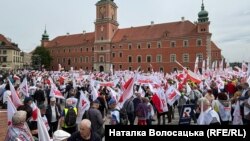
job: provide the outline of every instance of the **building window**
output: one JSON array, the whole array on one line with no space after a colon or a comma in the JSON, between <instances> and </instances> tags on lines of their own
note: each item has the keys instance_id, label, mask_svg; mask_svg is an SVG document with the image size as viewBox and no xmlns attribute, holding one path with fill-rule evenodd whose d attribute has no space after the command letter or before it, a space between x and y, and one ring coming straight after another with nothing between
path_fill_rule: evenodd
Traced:
<instances>
[{"instance_id":1,"label":"building window","mask_svg":"<svg viewBox=\"0 0 250 141\"><path fill-rule=\"evenodd\" d=\"M7 62L7 57L5 56L1 59L3 59L3 62Z\"/></svg>"},{"instance_id":2,"label":"building window","mask_svg":"<svg viewBox=\"0 0 250 141\"><path fill-rule=\"evenodd\" d=\"M115 53L113 51L112 55L113 59L115 57Z\"/></svg>"},{"instance_id":3,"label":"building window","mask_svg":"<svg viewBox=\"0 0 250 141\"><path fill-rule=\"evenodd\" d=\"M3 54L7 54L7 50L3 50Z\"/></svg>"},{"instance_id":4,"label":"building window","mask_svg":"<svg viewBox=\"0 0 250 141\"><path fill-rule=\"evenodd\" d=\"M121 53L120 51L119 56L122 57L122 52Z\"/></svg>"},{"instance_id":5,"label":"building window","mask_svg":"<svg viewBox=\"0 0 250 141\"><path fill-rule=\"evenodd\" d=\"M138 50L139 49L141 48L141 44L139 42L137 45Z\"/></svg>"},{"instance_id":6,"label":"building window","mask_svg":"<svg viewBox=\"0 0 250 141\"><path fill-rule=\"evenodd\" d=\"M81 53L82 52L82 48L80 48Z\"/></svg>"},{"instance_id":7,"label":"building window","mask_svg":"<svg viewBox=\"0 0 250 141\"><path fill-rule=\"evenodd\" d=\"M83 62L83 57L80 57L80 62Z\"/></svg>"},{"instance_id":8,"label":"building window","mask_svg":"<svg viewBox=\"0 0 250 141\"><path fill-rule=\"evenodd\" d=\"M127 68L129 69L130 72L132 69L132 67Z\"/></svg>"},{"instance_id":9,"label":"building window","mask_svg":"<svg viewBox=\"0 0 250 141\"><path fill-rule=\"evenodd\" d=\"M114 50L115 47L116 46L112 46Z\"/></svg>"},{"instance_id":10,"label":"building window","mask_svg":"<svg viewBox=\"0 0 250 141\"><path fill-rule=\"evenodd\" d=\"M92 51L94 51L94 47L92 47Z\"/></svg>"},{"instance_id":11,"label":"building window","mask_svg":"<svg viewBox=\"0 0 250 141\"><path fill-rule=\"evenodd\" d=\"M151 62L152 60L151 61L151 56L149 54L146 58L147 62Z\"/></svg>"},{"instance_id":12,"label":"building window","mask_svg":"<svg viewBox=\"0 0 250 141\"><path fill-rule=\"evenodd\" d=\"M198 57L198 61L201 62L203 61L203 54L202 53L198 53L197 52L196 57Z\"/></svg>"},{"instance_id":13,"label":"building window","mask_svg":"<svg viewBox=\"0 0 250 141\"><path fill-rule=\"evenodd\" d=\"M132 63L132 56L129 56L128 58L128 62L131 63Z\"/></svg>"},{"instance_id":14,"label":"building window","mask_svg":"<svg viewBox=\"0 0 250 141\"><path fill-rule=\"evenodd\" d=\"M88 52L88 48L86 48L86 52Z\"/></svg>"},{"instance_id":15,"label":"building window","mask_svg":"<svg viewBox=\"0 0 250 141\"><path fill-rule=\"evenodd\" d=\"M157 55L156 58L156 62L162 62L162 55Z\"/></svg>"},{"instance_id":16,"label":"building window","mask_svg":"<svg viewBox=\"0 0 250 141\"><path fill-rule=\"evenodd\" d=\"M63 63L65 63L66 59L64 57L63 59Z\"/></svg>"},{"instance_id":17,"label":"building window","mask_svg":"<svg viewBox=\"0 0 250 141\"><path fill-rule=\"evenodd\" d=\"M147 48L150 49L151 47L151 43L147 43Z\"/></svg>"},{"instance_id":18,"label":"building window","mask_svg":"<svg viewBox=\"0 0 250 141\"><path fill-rule=\"evenodd\" d=\"M119 65L119 68L122 69L122 65Z\"/></svg>"},{"instance_id":19,"label":"building window","mask_svg":"<svg viewBox=\"0 0 250 141\"><path fill-rule=\"evenodd\" d=\"M94 56L90 57L92 58L92 62L94 62Z\"/></svg>"},{"instance_id":20,"label":"building window","mask_svg":"<svg viewBox=\"0 0 250 141\"><path fill-rule=\"evenodd\" d=\"M170 62L175 62L176 60L176 54L170 54Z\"/></svg>"},{"instance_id":21,"label":"building window","mask_svg":"<svg viewBox=\"0 0 250 141\"><path fill-rule=\"evenodd\" d=\"M88 63L89 58L87 57L85 57L85 62Z\"/></svg>"},{"instance_id":22,"label":"building window","mask_svg":"<svg viewBox=\"0 0 250 141\"><path fill-rule=\"evenodd\" d=\"M188 47L189 46L188 41L189 40L184 40L183 43L183 47Z\"/></svg>"},{"instance_id":23,"label":"building window","mask_svg":"<svg viewBox=\"0 0 250 141\"><path fill-rule=\"evenodd\" d=\"M103 51L103 47L101 47L101 51Z\"/></svg>"},{"instance_id":24,"label":"building window","mask_svg":"<svg viewBox=\"0 0 250 141\"><path fill-rule=\"evenodd\" d=\"M170 47L176 47L176 42L175 41L171 41L170 43Z\"/></svg>"},{"instance_id":25,"label":"building window","mask_svg":"<svg viewBox=\"0 0 250 141\"><path fill-rule=\"evenodd\" d=\"M68 50L69 54L71 50L69 48ZM53 51L52 50L52 52L53 52Z\"/></svg>"},{"instance_id":26,"label":"building window","mask_svg":"<svg viewBox=\"0 0 250 141\"><path fill-rule=\"evenodd\" d=\"M64 48L64 52L65 54L65 50Z\"/></svg>"},{"instance_id":27,"label":"building window","mask_svg":"<svg viewBox=\"0 0 250 141\"><path fill-rule=\"evenodd\" d=\"M104 56L99 56L99 62L102 62L103 64L104 60Z\"/></svg>"},{"instance_id":28,"label":"building window","mask_svg":"<svg viewBox=\"0 0 250 141\"><path fill-rule=\"evenodd\" d=\"M197 39L196 44L197 47L201 47L202 45L202 39Z\"/></svg>"},{"instance_id":29,"label":"building window","mask_svg":"<svg viewBox=\"0 0 250 141\"><path fill-rule=\"evenodd\" d=\"M122 45L119 45L120 48L122 48Z\"/></svg>"},{"instance_id":30,"label":"building window","mask_svg":"<svg viewBox=\"0 0 250 141\"><path fill-rule=\"evenodd\" d=\"M189 63L189 54L186 53L182 55L183 62L187 63L188 61Z\"/></svg>"},{"instance_id":31,"label":"building window","mask_svg":"<svg viewBox=\"0 0 250 141\"><path fill-rule=\"evenodd\" d=\"M129 51L130 50L132 49L132 44L128 44Z\"/></svg>"},{"instance_id":32,"label":"building window","mask_svg":"<svg viewBox=\"0 0 250 141\"><path fill-rule=\"evenodd\" d=\"M160 67L159 71L162 72L164 71L164 68L162 67Z\"/></svg>"},{"instance_id":33,"label":"building window","mask_svg":"<svg viewBox=\"0 0 250 141\"><path fill-rule=\"evenodd\" d=\"M103 37L101 37L101 40L103 40Z\"/></svg>"},{"instance_id":34,"label":"building window","mask_svg":"<svg viewBox=\"0 0 250 141\"><path fill-rule=\"evenodd\" d=\"M173 68L173 72L177 72L177 68Z\"/></svg>"},{"instance_id":35,"label":"building window","mask_svg":"<svg viewBox=\"0 0 250 141\"><path fill-rule=\"evenodd\" d=\"M72 60L68 59L68 65L71 65L71 61Z\"/></svg>"},{"instance_id":36,"label":"building window","mask_svg":"<svg viewBox=\"0 0 250 141\"><path fill-rule=\"evenodd\" d=\"M60 63L60 59L58 57L57 59L57 63Z\"/></svg>"},{"instance_id":37,"label":"building window","mask_svg":"<svg viewBox=\"0 0 250 141\"><path fill-rule=\"evenodd\" d=\"M157 47L160 48L161 48L161 41L158 41L157 43Z\"/></svg>"},{"instance_id":38,"label":"building window","mask_svg":"<svg viewBox=\"0 0 250 141\"><path fill-rule=\"evenodd\" d=\"M77 58L75 58L75 63L77 63Z\"/></svg>"},{"instance_id":39,"label":"building window","mask_svg":"<svg viewBox=\"0 0 250 141\"><path fill-rule=\"evenodd\" d=\"M141 63L142 59L141 61L141 56L137 56L137 62L140 63Z\"/></svg>"}]
</instances>

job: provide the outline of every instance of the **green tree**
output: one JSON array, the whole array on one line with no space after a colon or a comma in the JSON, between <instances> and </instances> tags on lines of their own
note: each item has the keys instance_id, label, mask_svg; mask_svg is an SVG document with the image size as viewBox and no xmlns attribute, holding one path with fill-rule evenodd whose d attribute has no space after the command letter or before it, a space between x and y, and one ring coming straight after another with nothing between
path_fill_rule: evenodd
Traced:
<instances>
[{"instance_id":1,"label":"green tree","mask_svg":"<svg viewBox=\"0 0 250 141\"><path fill-rule=\"evenodd\" d=\"M38 70L42 69L42 67L46 68L47 69L49 68L52 60L52 58L50 54L49 50L46 49L46 48L38 46L39 47L35 47L37 48L33 51L31 59L32 59L32 64L35 70L36 69L40 69Z\"/></svg>"}]
</instances>

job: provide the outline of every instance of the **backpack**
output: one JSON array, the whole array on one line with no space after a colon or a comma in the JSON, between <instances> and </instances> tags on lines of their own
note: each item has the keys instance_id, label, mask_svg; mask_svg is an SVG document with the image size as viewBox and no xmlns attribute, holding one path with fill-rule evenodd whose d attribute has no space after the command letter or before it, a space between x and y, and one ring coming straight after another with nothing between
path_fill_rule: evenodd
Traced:
<instances>
[{"instance_id":1,"label":"backpack","mask_svg":"<svg viewBox=\"0 0 250 141\"><path fill-rule=\"evenodd\" d=\"M64 121L67 126L74 126L76 123L77 114L74 109L74 107L70 107L69 109L68 107L68 111L65 117L65 121Z\"/></svg>"},{"instance_id":2,"label":"backpack","mask_svg":"<svg viewBox=\"0 0 250 141\"><path fill-rule=\"evenodd\" d=\"M118 109L114 109L117 110L119 113L120 121L119 125L127 125L128 123L128 117L127 112L125 108L123 108L119 110Z\"/></svg>"}]
</instances>

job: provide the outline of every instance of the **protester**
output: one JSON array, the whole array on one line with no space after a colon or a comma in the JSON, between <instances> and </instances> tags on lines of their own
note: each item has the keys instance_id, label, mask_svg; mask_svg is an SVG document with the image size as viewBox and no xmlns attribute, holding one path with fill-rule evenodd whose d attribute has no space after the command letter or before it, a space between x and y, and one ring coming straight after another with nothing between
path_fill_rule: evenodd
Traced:
<instances>
[{"instance_id":1,"label":"protester","mask_svg":"<svg viewBox=\"0 0 250 141\"><path fill-rule=\"evenodd\" d=\"M33 137L32 137L30 132L27 126L25 126L26 118L26 114L28 114L24 111L20 111L22 110L18 111L13 115L12 120L12 125L8 128L7 135L5 141L16 141L17 139L21 141L32 141L33 139Z\"/></svg>"},{"instance_id":2,"label":"protester","mask_svg":"<svg viewBox=\"0 0 250 141\"><path fill-rule=\"evenodd\" d=\"M79 131L73 133L68 139L68 141L101 141L101 139L98 134L91 129L91 121L87 119L84 119L80 122Z\"/></svg>"}]
</instances>

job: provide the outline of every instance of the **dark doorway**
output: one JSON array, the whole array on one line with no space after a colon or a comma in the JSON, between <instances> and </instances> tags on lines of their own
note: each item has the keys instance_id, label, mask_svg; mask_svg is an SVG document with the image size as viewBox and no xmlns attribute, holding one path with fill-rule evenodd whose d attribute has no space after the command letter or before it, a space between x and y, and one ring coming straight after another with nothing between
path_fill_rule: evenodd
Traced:
<instances>
[{"instance_id":1,"label":"dark doorway","mask_svg":"<svg viewBox=\"0 0 250 141\"><path fill-rule=\"evenodd\" d=\"M103 66L99 66L99 71L102 72L104 71L104 67Z\"/></svg>"}]
</instances>

